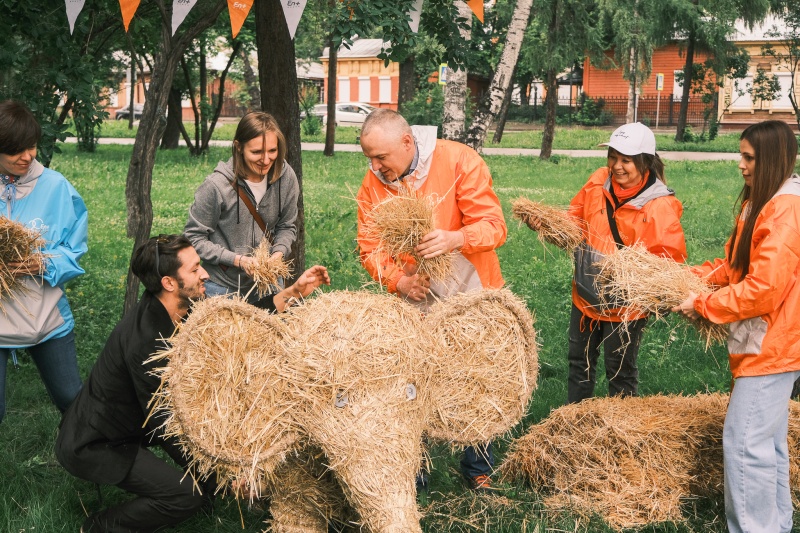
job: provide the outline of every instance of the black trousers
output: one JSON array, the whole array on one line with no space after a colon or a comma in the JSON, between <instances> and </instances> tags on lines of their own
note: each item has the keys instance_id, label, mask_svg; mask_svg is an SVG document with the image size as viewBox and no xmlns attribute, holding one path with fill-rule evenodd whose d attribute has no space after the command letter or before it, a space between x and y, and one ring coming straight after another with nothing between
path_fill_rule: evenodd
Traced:
<instances>
[{"instance_id":1,"label":"black trousers","mask_svg":"<svg viewBox=\"0 0 800 533\"><path fill-rule=\"evenodd\" d=\"M610 395L636 396L638 392L638 372L637 361L639 348L647 318L640 319L623 323L593 320L585 315L573 304L570 318L568 359L569 365L567 403L575 403L593 396L596 382L596 371L601 343L604 351L604 360Z\"/></svg>"},{"instance_id":2,"label":"black trousers","mask_svg":"<svg viewBox=\"0 0 800 533\"><path fill-rule=\"evenodd\" d=\"M204 499L210 495L201 495L195 488L191 476L176 468L155 455L146 448L140 448L130 473L116 486L138 496L134 499L91 516L87 518L82 527L83 533L151 533L164 527L177 524L189 518L201 509Z\"/></svg>"}]
</instances>

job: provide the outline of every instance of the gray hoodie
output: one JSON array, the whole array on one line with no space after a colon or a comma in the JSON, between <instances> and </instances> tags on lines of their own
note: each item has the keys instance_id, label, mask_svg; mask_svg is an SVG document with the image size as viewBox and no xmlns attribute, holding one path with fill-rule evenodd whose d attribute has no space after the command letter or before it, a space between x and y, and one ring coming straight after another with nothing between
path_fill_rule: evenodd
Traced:
<instances>
[{"instance_id":1,"label":"gray hoodie","mask_svg":"<svg viewBox=\"0 0 800 533\"><path fill-rule=\"evenodd\" d=\"M207 177L197 190L184 231L185 235L192 243L210 276L210 280L229 289L247 291L253 283L243 270L234 267L235 255L249 255L259 244L264 235L230 181L234 179L232 160L226 162L219 162L212 174ZM299 187L296 175L288 163L284 163L283 171L279 179L268 186L266 193L256 207L267 228L267 237L272 244L272 252L281 252L288 258L292 244L296 238L296 222ZM239 179L238 184L255 205L255 200L245 180Z\"/></svg>"}]
</instances>

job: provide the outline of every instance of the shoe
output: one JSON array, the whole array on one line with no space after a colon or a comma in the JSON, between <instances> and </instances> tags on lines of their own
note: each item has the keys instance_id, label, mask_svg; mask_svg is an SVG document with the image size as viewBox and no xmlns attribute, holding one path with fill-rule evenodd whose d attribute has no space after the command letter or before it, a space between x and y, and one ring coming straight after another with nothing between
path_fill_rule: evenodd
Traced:
<instances>
[{"instance_id":1,"label":"shoe","mask_svg":"<svg viewBox=\"0 0 800 533\"><path fill-rule=\"evenodd\" d=\"M489 475L483 474L468 478L468 484L470 489L474 491L491 491L495 489L491 484L491 479Z\"/></svg>"}]
</instances>

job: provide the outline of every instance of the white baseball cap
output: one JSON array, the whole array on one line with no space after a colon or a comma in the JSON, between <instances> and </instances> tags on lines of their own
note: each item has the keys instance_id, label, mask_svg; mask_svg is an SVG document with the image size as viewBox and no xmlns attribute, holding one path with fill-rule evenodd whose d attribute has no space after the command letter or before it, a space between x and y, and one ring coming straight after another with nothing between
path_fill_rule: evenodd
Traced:
<instances>
[{"instance_id":1,"label":"white baseball cap","mask_svg":"<svg viewBox=\"0 0 800 533\"><path fill-rule=\"evenodd\" d=\"M612 148L621 154L630 156L644 153L646 154L655 155L656 151L656 143L654 134L648 127L639 122L626 124L616 129L611 136L609 142L599 144L599 146L607 146Z\"/></svg>"}]
</instances>

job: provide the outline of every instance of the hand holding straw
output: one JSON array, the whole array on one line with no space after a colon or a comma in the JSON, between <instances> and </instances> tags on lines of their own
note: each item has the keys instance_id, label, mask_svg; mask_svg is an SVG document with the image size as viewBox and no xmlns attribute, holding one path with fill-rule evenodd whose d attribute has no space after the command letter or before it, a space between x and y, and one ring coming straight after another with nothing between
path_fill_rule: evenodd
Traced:
<instances>
[{"instance_id":1,"label":"hand holding straw","mask_svg":"<svg viewBox=\"0 0 800 533\"><path fill-rule=\"evenodd\" d=\"M570 251L579 246L583 239L583 233L579 224L564 210L533 201L526 198L520 197L512 202L512 210L513 216L527 225L532 230L536 232L540 241L552 244L566 251Z\"/></svg>"}]
</instances>

